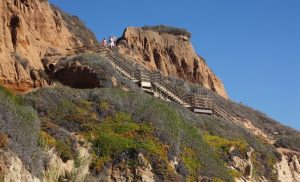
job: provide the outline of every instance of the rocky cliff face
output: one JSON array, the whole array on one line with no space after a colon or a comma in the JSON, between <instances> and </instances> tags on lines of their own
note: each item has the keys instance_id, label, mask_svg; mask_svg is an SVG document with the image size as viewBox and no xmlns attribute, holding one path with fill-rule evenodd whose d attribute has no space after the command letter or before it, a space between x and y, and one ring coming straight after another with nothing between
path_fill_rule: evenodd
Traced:
<instances>
[{"instance_id":1,"label":"rocky cliff face","mask_svg":"<svg viewBox=\"0 0 300 182\"><path fill-rule=\"evenodd\" d=\"M300 153L295 151L293 151L286 149L279 149L277 150L281 153L282 157L281 161L277 164L276 165L276 169L278 172L279 180L283 182L283 181L296 182L300 181Z\"/></svg>"},{"instance_id":2,"label":"rocky cliff face","mask_svg":"<svg viewBox=\"0 0 300 182\"><path fill-rule=\"evenodd\" d=\"M54 79L68 86L82 89L74 89L57 85L24 94L20 97L14 95L0 87L0 181L152 181L234 181L248 182L255 181L272 181L293 182L300 181L300 133L283 126L262 114L227 100L227 95L222 83L208 67L203 59L196 54L187 35L134 28L126 29L117 49L121 54L153 70L159 69L166 75L177 76L192 83L198 83L214 91L223 97L205 89L218 105L226 106L225 111L235 116L235 122L209 116L196 115L177 105L158 101L151 97L139 92L139 88L130 81L125 79L108 65L104 57L93 56L89 54L58 60L56 56L68 48L84 45L93 45L96 40L91 32L85 28L78 18L67 15L55 7L51 7L47 1L35 0L1 0L0 5L0 82L7 87L20 91L25 91L33 87L43 86L47 84L43 76L43 67L41 60L45 54L54 56L56 65L50 63L48 68ZM109 87L104 89L83 89L95 87ZM51 64L56 72L51 72Z\"/></svg>"},{"instance_id":3,"label":"rocky cliff face","mask_svg":"<svg viewBox=\"0 0 300 182\"><path fill-rule=\"evenodd\" d=\"M47 84L44 80L41 75L42 64L40 60L48 52L55 49L63 52L67 48L78 46L85 44L93 44L96 40L92 34L84 40L77 35L79 30L74 29L74 27L78 27L83 28L83 26L76 26L80 20L60 12L57 8L52 8L47 1L33 0L2 0L0 3L0 30L0 82L7 87L20 91L25 91L33 87L43 86Z\"/></svg>"},{"instance_id":4,"label":"rocky cliff face","mask_svg":"<svg viewBox=\"0 0 300 182\"><path fill-rule=\"evenodd\" d=\"M184 35L176 35L150 30L145 30L141 28L135 28L131 27L126 29L119 43L119 52L127 57L145 65L148 68L152 70L159 69L164 75L177 76L193 83L202 85L214 91L223 97L228 98L228 96L222 83L207 65L204 59L197 55L191 44L191 43L188 37Z\"/></svg>"}]
</instances>

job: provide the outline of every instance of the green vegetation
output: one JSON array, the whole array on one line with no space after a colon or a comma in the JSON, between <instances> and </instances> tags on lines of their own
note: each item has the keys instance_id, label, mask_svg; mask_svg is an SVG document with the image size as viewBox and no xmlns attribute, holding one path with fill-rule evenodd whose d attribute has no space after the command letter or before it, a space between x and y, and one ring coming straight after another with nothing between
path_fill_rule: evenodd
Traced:
<instances>
[{"instance_id":1,"label":"green vegetation","mask_svg":"<svg viewBox=\"0 0 300 182\"><path fill-rule=\"evenodd\" d=\"M155 174L162 180L166 179L174 173L170 167L168 162L176 157L179 162L177 173L190 181L195 181L199 175L215 180L232 181L234 176L238 178L241 174L226 167L229 162L231 152L243 158L252 146L256 152L254 167L258 171L255 175L263 175L268 179L276 179L272 171L272 166L277 159L277 155L274 148L254 136L241 127L226 121L212 117L194 114L176 104L159 101L146 94L138 92L126 92L116 88L92 89L81 90L58 86L59 87L41 89L25 96L26 103L30 104L42 113L48 113L41 116L43 130L55 139L64 141L68 146L70 153L75 156L71 141L66 134L61 132L60 128L79 134L92 143L93 155L93 163L90 168L97 172L101 172L108 163L115 165L120 161L126 161L127 165L133 168L138 166L134 153L143 153L152 166ZM53 143L50 138L48 143ZM46 102L44 98L49 98Z\"/></svg>"},{"instance_id":2,"label":"green vegetation","mask_svg":"<svg viewBox=\"0 0 300 182\"><path fill-rule=\"evenodd\" d=\"M181 155L183 161L186 166L186 167L190 173L190 175L189 180L193 181L193 180L197 179L197 177L198 171L199 171L202 164L202 162L198 159L197 158L197 153L191 148L185 147Z\"/></svg>"},{"instance_id":3,"label":"green vegetation","mask_svg":"<svg viewBox=\"0 0 300 182\"><path fill-rule=\"evenodd\" d=\"M226 162L226 163L230 161L230 157L233 155L237 155L241 157L242 158L246 158L247 156L247 152L251 150L248 144L245 140L241 139L227 139L222 137L210 135L207 133L205 133L204 136L205 141L209 144L208 145L212 147L217 155L224 161ZM229 172L232 177L238 178L243 177L241 173L235 170L229 169ZM217 181L220 179L216 179Z\"/></svg>"},{"instance_id":4,"label":"green vegetation","mask_svg":"<svg viewBox=\"0 0 300 182\"><path fill-rule=\"evenodd\" d=\"M72 150L70 146L70 143L69 145L64 141L55 139L55 138L50 135L46 132L45 131L41 131L40 133L39 142L40 146L46 150L48 150L53 147L55 148L57 153L65 163L67 160L74 159L74 155Z\"/></svg>"},{"instance_id":5,"label":"green vegetation","mask_svg":"<svg viewBox=\"0 0 300 182\"><path fill-rule=\"evenodd\" d=\"M105 101L102 101L99 105L99 109L105 111L103 110L107 110L109 107L109 103Z\"/></svg>"},{"instance_id":6,"label":"green vegetation","mask_svg":"<svg viewBox=\"0 0 300 182\"><path fill-rule=\"evenodd\" d=\"M96 169L100 169L104 163L112 160L119 154L126 151L136 149L136 150L141 149L156 155L160 157L161 160L166 160L166 150L164 146L153 135L153 129L150 125L141 123L142 124L138 124L134 122L130 114L126 113L119 112L113 117L110 116L104 119L104 120L101 124L97 126L93 132L93 137L89 137L96 155L96 163L95 165Z\"/></svg>"},{"instance_id":7,"label":"green vegetation","mask_svg":"<svg viewBox=\"0 0 300 182\"><path fill-rule=\"evenodd\" d=\"M289 148L300 152L300 133L294 129L288 127L283 125L259 111L253 109L242 104L236 103L229 100L225 99L214 92L206 88L186 83L178 79L174 79L173 82L178 82L178 85L183 87L186 89L196 93L200 92L207 95L214 100L215 103L223 108L226 112L230 113L234 116L241 118L244 118L252 122L257 127L266 133L271 137L277 140L274 146L279 147ZM251 146L256 145L254 141L249 143ZM270 151L268 152L274 153L274 151ZM233 132L237 132L234 129ZM271 149L271 147L268 148Z\"/></svg>"},{"instance_id":8,"label":"green vegetation","mask_svg":"<svg viewBox=\"0 0 300 182\"><path fill-rule=\"evenodd\" d=\"M92 168L99 172L105 163L114 161L125 152L136 151L142 151L154 167L155 173L162 179L173 173L168 164L169 156L177 156L182 162L180 165L180 174L188 176L191 181L196 180L198 175L204 175L210 177L216 176L227 181L232 181L230 174L219 157L215 155L213 150L207 145L198 129L189 122L184 120L178 106L171 103L162 102L142 93L133 93L127 92L117 89L105 89L79 90L61 87L43 89L27 95L26 100L43 113L47 111L48 114L42 118L43 124L43 129L49 133L58 140L60 135L55 136L58 130L57 126L62 127L69 131L74 131L83 135L93 144L94 158ZM51 98L51 101L45 101L40 98ZM130 163L135 166L135 161Z\"/></svg>"},{"instance_id":9,"label":"green vegetation","mask_svg":"<svg viewBox=\"0 0 300 182\"><path fill-rule=\"evenodd\" d=\"M236 170L230 169L229 171L230 175L236 178L241 178L243 175L241 173Z\"/></svg>"},{"instance_id":10,"label":"green vegetation","mask_svg":"<svg viewBox=\"0 0 300 182\"><path fill-rule=\"evenodd\" d=\"M39 151L38 145L39 121L37 115L33 109L25 104L23 99L12 92L0 86L0 133L2 134L0 138L1 142L1 148L8 148L17 154L24 164L24 165L29 167L33 174L37 174L40 170L41 166L39 162L40 159L38 155Z\"/></svg>"},{"instance_id":11,"label":"green vegetation","mask_svg":"<svg viewBox=\"0 0 300 182\"><path fill-rule=\"evenodd\" d=\"M79 133L87 129L89 129L94 128L93 123L97 122L97 114L94 110L92 103L83 100L79 100L75 103L72 102L68 100L63 100L63 99L58 102L57 106L52 108L49 110L49 114L50 120L53 120L57 125L64 126L70 131L75 131Z\"/></svg>"},{"instance_id":12,"label":"green vegetation","mask_svg":"<svg viewBox=\"0 0 300 182\"><path fill-rule=\"evenodd\" d=\"M53 147L55 147L56 143L56 139L48 134L47 132L43 131L41 131L40 134L39 140L39 144L42 148L47 149Z\"/></svg>"},{"instance_id":13,"label":"green vegetation","mask_svg":"<svg viewBox=\"0 0 300 182\"><path fill-rule=\"evenodd\" d=\"M156 31L162 33L171 34L176 36L179 35L184 35L188 37L190 40L191 36L191 33L186 30L187 29L181 28L177 28L164 25L150 26L145 25L145 26L142 27L142 29L147 30L151 30Z\"/></svg>"},{"instance_id":14,"label":"green vegetation","mask_svg":"<svg viewBox=\"0 0 300 182\"><path fill-rule=\"evenodd\" d=\"M3 97L7 97L7 99L8 99L15 103L19 105L22 105L23 103L23 99L22 101L21 97L17 96L16 94L0 85L0 96Z\"/></svg>"},{"instance_id":15,"label":"green vegetation","mask_svg":"<svg viewBox=\"0 0 300 182\"><path fill-rule=\"evenodd\" d=\"M295 134L296 135L290 135L290 136L285 134L284 136L280 138L276 141L275 146L284 148L288 148L293 150L300 151L300 133L299 135Z\"/></svg>"},{"instance_id":16,"label":"green vegetation","mask_svg":"<svg viewBox=\"0 0 300 182\"><path fill-rule=\"evenodd\" d=\"M230 157L230 153L233 152L238 152L238 154L242 157L248 156L247 155L247 153L250 149L246 141L241 139L234 140L230 140L217 136L213 136L206 133L204 136L205 141L209 144L222 159L226 160Z\"/></svg>"},{"instance_id":17,"label":"green vegetation","mask_svg":"<svg viewBox=\"0 0 300 182\"><path fill-rule=\"evenodd\" d=\"M277 160L276 156L272 153L264 153L254 152L252 155L251 160L254 166L253 173L260 176L264 174L266 176L272 181L276 181L278 180L277 176L274 172L273 170Z\"/></svg>"},{"instance_id":18,"label":"green vegetation","mask_svg":"<svg viewBox=\"0 0 300 182\"><path fill-rule=\"evenodd\" d=\"M71 159L74 159L74 156L72 150L70 146L70 144L66 143L64 142L66 141L58 140L57 139L55 147L58 154L64 162L65 162Z\"/></svg>"},{"instance_id":19,"label":"green vegetation","mask_svg":"<svg viewBox=\"0 0 300 182\"><path fill-rule=\"evenodd\" d=\"M225 181L219 178L215 177L213 178L213 182L223 182Z\"/></svg>"}]
</instances>

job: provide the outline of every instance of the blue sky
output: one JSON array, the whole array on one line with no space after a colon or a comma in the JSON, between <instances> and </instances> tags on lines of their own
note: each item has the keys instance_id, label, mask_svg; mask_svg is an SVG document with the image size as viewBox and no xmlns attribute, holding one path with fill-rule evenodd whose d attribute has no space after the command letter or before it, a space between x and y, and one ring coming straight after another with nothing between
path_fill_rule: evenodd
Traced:
<instances>
[{"instance_id":1,"label":"blue sky","mask_svg":"<svg viewBox=\"0 0 300 182\"><path fill-rule=\"evenodd\" d=\"M300 4L300 0L253 0L249 1L233 0L153 0L149 1L143 0L111 0L107 1L91 0L78 0L74 1L50 0L50 2L60 7L71 14L79 16L96 34L99 40L112 34L121 36L125 27L164 24L188 29L192 34L192 42L197 52L206 59L207 63L224 83L228 93L233 100L262 111L271 117L289 126L300 129Z\"/></svg>"}]
</instances>

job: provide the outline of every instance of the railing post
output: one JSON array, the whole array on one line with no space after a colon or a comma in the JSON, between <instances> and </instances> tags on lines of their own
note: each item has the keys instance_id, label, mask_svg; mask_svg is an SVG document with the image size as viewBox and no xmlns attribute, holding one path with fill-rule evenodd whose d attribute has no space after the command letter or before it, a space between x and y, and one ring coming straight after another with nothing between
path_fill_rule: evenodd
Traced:
<instances>
[{"instance_id":1,"label":"railing post","mask_svg":"<svg viewBox=\"0 0 300 182\"><path fill-rule=\"evenodd\" d=\"M160 84L162 83L162 76L160 72L159 72Z\"/></svg>"}]
</instances>

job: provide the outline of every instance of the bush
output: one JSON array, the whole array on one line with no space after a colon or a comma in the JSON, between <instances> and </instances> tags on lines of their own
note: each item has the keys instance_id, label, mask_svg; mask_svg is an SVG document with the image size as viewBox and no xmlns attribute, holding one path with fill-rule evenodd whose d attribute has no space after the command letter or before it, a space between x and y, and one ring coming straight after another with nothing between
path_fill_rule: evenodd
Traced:
<instances>
[{"instance_id":1,"label":"bush","mask_svg":"<svg viewBox=\"0 0 300 182\"><path fill-rule=\"evenodd\" d=\"M151 153L159 156L166 161L166 152L162 145L153 135L153 128L146 124L138 124L133 121L130 114L126 113L118 112L115 116L111 117L111 116L107 117L93 132L95 137L90 139L93 144L93 148L97 156L97 162L101 161L102 165L107 160L111 160L115 158L119 154L126 151L134 149L142 149ZM99 163L97 166L99 167Z\"/></svg>"},{"instance_id":2,"label":"bush","mask_svg":"<svg viewBox=\"0 0 300 182\"><path fill-rule=\"evenodd\" d=\"M169 103L159 101L146 94L142 93L126 92L119 89L104 89L78 90L60 86L59 87L45 88L29 94L25 96L26 102L32 104L44 117L69 131L73 131L68 124L77 123L77 119L80 113L86 113L81 118L80 127L76 131L84 134L93 144L93 149L95 153L95 159L93 165L96 170L100 170L105 162L114 160L114 158L125 151L139 149L157 157L156 162L152 161L155 166L157 163L157 174L164 176L165 172L159 169L166 168L158 166L165 166L170 156L186 156L187 165L191 165L189 173L195 180L197 175L218 176L223 179L231 180L229 173L224 167L222 162L218 157L214 156L213 152L203 140L198 130L192 125L184 121L178 109L182 107ZM201 161L201 168L197 169L197 165L190 163L193 160L181 152L185 148L189 148L191 153L195 154L195 161ZM102 109L107 108L105 117L99 117L92 121L87 116L99 110L102 104ZM87 104L81 104L83 99L89 102ZM83 112L76 112L78 106ZM165 161L158 165L158 160ZM193 115L190 111L183 109ZM213 171L209 170L212 168L216 169ZM44 98L49 98L46 102Z\"/></svg>"},{"instance_id":3,"label":"bush","mask_svg":"<svg viewBox=\"0 0 300 182\"><path fill-rule=\"evenodd\" d=\"M0 149L4 149L7 148L8 144L8 138L6 134L0 133Z\"/></svg>"},{"instance_id":4,"label":"bush","mask_svg":"<svg viewBox=\"0 0 300 182\"><path fill-rule=\"evenodd\" d=\"M266 153L254 152L252 155L251 160L253 164L254 170L253 168L253 173L257 175L254 176L261 176L263 175L267 177L271 180L269 181L278 181L278 179L277 174L274 174L275 166L277 160L275 156L271 153Z\"/></svg>"},{"instance_id":5,"label":"bush","mask_svg":"<svg viewBox=\"0 0 300 182\"><path fill-rule=\"evenodd\" d=\"M227 161L230 157L230 150L233 146L236 153L237 151L239 155L240 157L245 158L247 157L247 153L250 149L246 141L239 139L233 140L229 140L218 136L214 136L207 134L205 134L204 137L205 140L216 152L224 161Z\"/></svg>"},{"instance_id":6,"label":"bush","mask_svg":"<svg viewBox=\"0 0 300 182\"><path fill-rule=\"evenodd\" d=\"M102 101L99 105L99 109L102 110L107 110L109 107L109 103L104 101Z\"/></svg>"},{"instance_id":7,"label":"bush","mask_svg":"<svg viewBox=\"0 0 300 182\"><path fill-rule=\"evenodd\" d=\"M58 154L62 160L63 162L67 162L69 160L74 159L73 151L72 150L70 146L70 145L65 144L65 141L59 140L58 139L55 146L56 148L56 150Z\"/></svg>"},{"instance_id":8,"label":"bush","mask_svg":"<svg viewBox=\"0 0 300 182\"><path fill-rule=\"evenodd\" d=\"M38 146L38 139L40 127L40 123L37 115L35 111L30 107L26 106L22 98L16 95L11 92L0 86L0 133L5 133L9 138L9 145L6 144L7 137L2 136L2 145L7 147L11 150L19 156L25 166L29 166L29 170L31 170L32 174L35 175L39 173L41 169L41 165L40 150Z\"/></svg>"},{"instance_id":9,"label":"bush","mask_svg":"<svg viewBox=\"0 0 300 182\"><path fill-rule=\"evenodd\" d=\"M199 160L196 153L192 148L186 147L185 147L181 155L183 161L185 165L188 170L190 175L190 179L193 180L193 179L197 179L198 175L198 171L200 170L202 165L203 165L202 161Z\"/></svg>"},{"instance_id":10,"label":"bush","mask_svg":"<svg viewBox=\"0 0 300 182\"><path fill-rule=\"evenodd\" d=\"M162 33L171 34L176 36L178 35L182 35L187 36L190 40L191 36L191 33L186 30L187 29L181 28L177 28L169 26L164 25L150 26L145 25L145 26L142 27L142 29L147 30L151 30L156 31L160 33Z\"/></svg>"},{"instance_id":11,"label":"bush","mask_svg":"<svg viewBox=\"0 0 300 182\"><path fill-rule=\"evenodd\" d=\"M300 150L300 136L283 136L283 137L278 139L275 143L275 146L278 147L286 148L298 151Z\"/></svg>"},{"instance_id":12,"label":"bush","mask_svg":"<svg viewBox=\"0 0 300 182\"><path fill-rule=\"evenodd\" d=\"M216 149L225 157L231 145L236 147L239 155L245 155L248 146L253 147L257 153L257 161L253 166L260 170L259 175L264 175L267 179L274 180L275 176L272 171L274 158L276 160L277 154L275 148L265 143L242 127L234 124L232 122L209 116L197 115L177 104L158 100L142 92L126 92L116 88L90 89L82 90L72 89L67 87L59 86L60 87L45 88L25 95L26 102L32 105L43 114L43 117L51 117L50 121L54 122L70 132L70 127L64 123L76 123L80 120L80 126L78 131L88 138L93 144L93 150L95 154L93 166L96 171L101 170L104 163L111 162L123 152L140 149L158 157L161 161L171 160L177 157L180 164L179 174L192 180L196 180L197 176L201 175L210 178L216 177L225 181L232 181L233 175L238 175L227 169L226 164L226 159L215 153ZM86 116L93 116L95 112L99 116L92 119ZM164 171L158 170L157 173L165 174ZM105 115L101 114L103 110L107 113ZM81 111L77 112L77 106ZM67 104L60 104L63 102L67 102ZM46 102L44 98L49 98ZM80 119L75 119L80 115ZM160 166L165 166L163 162ZM262 160L265 158L271 160ZM49 114L52 112L57 114ZM73 114L78 113L77 116Z\"/></svg>"},{"instance_id":13,"label":"bush","mask_svg":"<svg viewBox=\"0 0 300 182\"><path fill-rule=\"evenodd\" d=\"M48 134L47 132L43 131L40 132L39 144L42 148L47 149L50 147L50 148L55 147L56 143L56 139Z\"/></svg>"}]
</instances>

